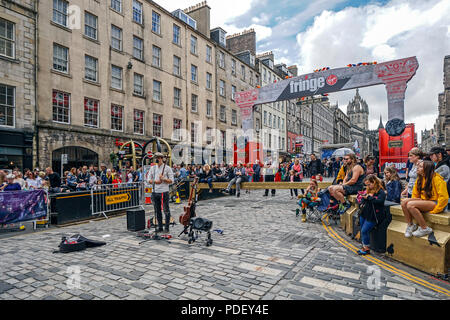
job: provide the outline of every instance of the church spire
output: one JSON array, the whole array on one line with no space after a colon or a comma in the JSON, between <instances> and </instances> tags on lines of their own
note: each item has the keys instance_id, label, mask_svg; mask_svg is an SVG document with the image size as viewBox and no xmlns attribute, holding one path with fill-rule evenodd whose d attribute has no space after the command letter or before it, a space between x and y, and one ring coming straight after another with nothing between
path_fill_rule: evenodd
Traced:
<instances>
[{"instance_id":1,"label":"church spire","mask_svg":"<svg viewBox=\"0 0 450 320\"><path fill-rule=\"evenodd\" d=\"M379 124L378 129L384 129L384 124L383 126L382 117L380 113L380 120Z\"/></svg>"}]
</instances>

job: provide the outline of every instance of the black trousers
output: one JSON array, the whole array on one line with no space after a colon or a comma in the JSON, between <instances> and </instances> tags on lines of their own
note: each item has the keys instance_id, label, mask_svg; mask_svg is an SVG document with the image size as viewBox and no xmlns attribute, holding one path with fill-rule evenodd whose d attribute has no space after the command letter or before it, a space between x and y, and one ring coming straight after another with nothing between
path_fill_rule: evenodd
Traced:
<instances>
[{"instance_id":1,"label":"black trousers","mask_svg":"<svg viewBox=\"0 0 450 320\"><path fill-rule=\"evenodd\" d=\"M266 175L265 178L265 182L274 182L274 176L272 175ZM274 195L275 195L276 191L276 189L271 189L271 194ZM269 192L269 189L265 189L265 195L267 196Z\"/></svg>"},{"instance_id":2,"label":"black trousers","mask_svg":"<svg viewBox=\"0 0 450 320\"><path fill-rule=\"evenodd\" d=\"M162 193L152 193L151 197L154 208L155 213L158 223L158 228L162 228L163 227L162 216L161 207L161 203L163 203L163 208L165 216L165 227L169 229L170 219L169 198L169 192L166 192Z\"/></svg>"}]
</instances>

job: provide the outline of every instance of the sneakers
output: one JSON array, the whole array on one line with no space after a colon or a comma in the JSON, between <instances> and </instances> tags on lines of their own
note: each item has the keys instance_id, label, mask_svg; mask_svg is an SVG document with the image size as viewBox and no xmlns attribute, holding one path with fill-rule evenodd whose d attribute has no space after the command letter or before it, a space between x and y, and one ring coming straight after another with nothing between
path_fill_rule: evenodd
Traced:
<instances>
[{"instance_id":1,"label":"sneakers","mask_svg":"<svg viewBox=\"0 0 450 320\"><path fill-rule=\"evenodd\" d=\"M237 192L236 196L239 198L240 196L240 192Z\"/></svg>"},{"instance_id":2,"label":"sneakers","mask_svg":"<svg viewBox=\"0 0 450 320\"><path fill-rule=\"evenodd\" d=\"M410 237L412 236L413 231L417 230L418 226L415 224L410 224L412 225L408 225L405 232L405 237L409 238Z\"/></svg>"},{"instance_id":3,"label":"sneakers","mask_svg":"<svg viewBox=\"0 0 450 320\"><path fill-rule=\"evenodd\" d=\"M418 229L411 234L416 237L421 237L425 236L429 234L434 231L429 227L428 226L424 229L420 228L422 227L416 228Z\"/></svg>"}]
</instances>

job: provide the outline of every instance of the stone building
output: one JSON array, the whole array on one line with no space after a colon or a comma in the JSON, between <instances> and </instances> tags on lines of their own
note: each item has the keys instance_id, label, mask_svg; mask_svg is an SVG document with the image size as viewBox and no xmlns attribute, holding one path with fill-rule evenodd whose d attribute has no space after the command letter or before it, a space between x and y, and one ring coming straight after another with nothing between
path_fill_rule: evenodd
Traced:
<instances>
[{"instance_id":1,"label":"stone building","mask_svg":"<svg viewBox=\"0 0 450 320\"><path fill-rule=\"evenodd\" d=\"M349 103L347 107L347 115L350 119L350 132L351 142L357 147L356 154L363 158L369 154L378 155L378 130L369 131L368 122L369 111L367 102L359 95L359 89L356 89L355 97Z\"/></svg>"},{"instance_id":2,"label":"stone building","mask_svg":"<svg viewBox=\"0 0 450 320\"><path fill-rule=\"evenodd\" d=\"M339 108L337 104L336 105L331 107L334 112L334 124L333 128L334 134L333 143L335 144L346 143L352 142L350 140L350 118Z\"/></svg>"},{"instance_id":3,"label":"stone building","mask_svg":"<svg viewBox=\"0 0 450 320\"><path fill-rule=\"evenodd\" d=\"M434 129L429 129L431 130L424 129L426 130L421 131L421 143L420 148L425 152L429 152L432 147L437 145L437 137Z\"/></svg>"},{"instance_id":4,"label":"stone building","mask_svg":"<svg viewBox=\"0 0 450 320\"><path fill-rule=\"evenodd\" d=\"M437 138L437 144L441 145L450 146L450 55L446 55L444 59L443 70L443 79L444 91L438 95L438 117L436 121L435 127Z\"/></svg>"},{"instance_id":5,"label":"stone building","mask_svg":"<svg viewBox=\"0 0 450 320\"><path fill-rule=\"evenodd\" d=\"M210 26L210 7L204 2L184 10L177 10L171 13L153 1L121 0L107 1L73 0L40 1L39 10L39 65L38 82L47 85L38 87L38 119L39 139L38 150L40 166L52 165L56 169L60 167L60 154L68 154L69 162L65 169L83 164L103 162L111 166L110 156L118 152L116 141L125 142L131 140L143 144L153 136L162 137L173 146L181 142L189 146L198 145L203 148L216 136L212 129L223 130L240 126L239 112L230 98L233 84L222 71L221 64L232 56L224 56L226 50L213 41ZM244 65L246 72L246 81L235 85L237 90L248 89L255 81L256 73L251 74L248 66ZM187 135L179 136L176 129L184 129ZM227 94L228 100L221 99L223 89ZM220 120L224 113L226 121Z\"/></svg>"},{"instance_id":6,"label":"stone building","mask_svg":"<svg viewBox=\"0 0 450 320\"><path fill-rule=\"evenodd\" d=\"M33 150L33 142L35 138L36 100L36 62L35 58L36 52L36 1L30 0L15 1L4 0L0 1L0 169L12 169L16 167L22 170L26 168L33 168L37 150Z\"/></svg>"}]
</instances>

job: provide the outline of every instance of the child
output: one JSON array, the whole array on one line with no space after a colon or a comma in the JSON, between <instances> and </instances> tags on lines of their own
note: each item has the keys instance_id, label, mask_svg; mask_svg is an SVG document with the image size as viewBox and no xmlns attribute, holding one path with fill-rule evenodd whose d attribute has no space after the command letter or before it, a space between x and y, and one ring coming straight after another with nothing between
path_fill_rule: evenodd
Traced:
<instances>
[{"instance_id":1,"label":"child","mask_svg":"<svg viewBox=\"0 0 450 320\"><path fill-rule=\"evenodd\" d=\"M289 180L290 182L294 182L295 177L295 173L297 173L293 170L290 170L289 173ZM293 199L293 198L294 193L297 198L298 194L297 189L290 189L291 199Z\"/></svg>"},{"instance_id":2,"label":"child","mask_svg":"<svg viewBox=\"0 0 450 320\"><path fill-rule=\"evenodd\" d=\"M306 222L306 209L311 203L315 202L319 202L320 200L317 195L320 190L318 186L317 181L312 179L307 189L306 190L306 195L302 195L302 199L299 201L299 205L303 206L302 207L302 222Z\"/></svg>"}]
</instances>

